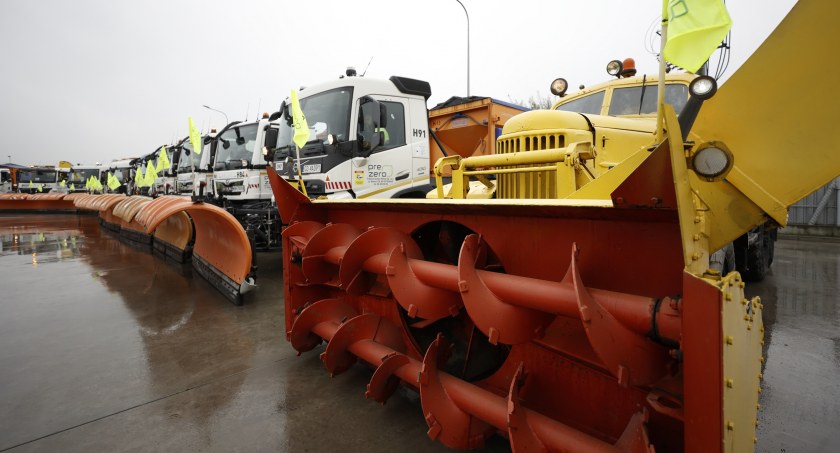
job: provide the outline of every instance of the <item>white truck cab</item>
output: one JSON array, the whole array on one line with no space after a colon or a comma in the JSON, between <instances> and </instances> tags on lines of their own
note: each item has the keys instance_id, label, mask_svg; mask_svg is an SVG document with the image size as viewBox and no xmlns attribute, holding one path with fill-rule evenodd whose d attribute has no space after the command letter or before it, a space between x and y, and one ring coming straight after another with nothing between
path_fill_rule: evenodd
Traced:
<instances>
[{"instance_id":1,"label":"white truck cab","mask_svg":"<svg viewBox=\"0 0 840 453\"><path fill-rule=\"evenodd\" d=\"M59 176L60 180L64 180L65 186L60 188L70 193L86 192L86 183L91 176L99 180L103 169L103 165L76 165L68 169L62 169ZM103 182L103 187L106 185Z\"/></svg>"},{"instance_id":2,"label":"white truck cab","mask_svg":"<svg viewBox=\"0 0 840 453\"><path fill-rule=\"evenodd\" d=\"M255 249L269 249L279 247L279 222L276 208L273 203L273 195L266 170L269 150L275 148L280 127L280 121L271 121L267 113L257 121L231 123L215 136L215 157L213 166L212 185L215 197L213 201L226 209L241 222Z\"/></svg>"},{"instance_id":3,"label":"white truck cab","mask_svg":"<svg viewBox=\"0 0 840 453\"><path fill-rule=\"evenodd\" d=\"M155 158L156 170L158 174L154 184L154 192L156 196L168 195L177 193L177 170L180 156L182 152L183 143L190 141L188 136L176 144L165 147L168 160L170 164L169 168L161 169L157 169L158 162L160 159L160 154L159 150Z\"/></svg>"},{"instance_id":4,"label":"white truck cab","mask_svg":"<svg viewBox=\"0 0 840 453\"><path fill-rule=\"evenodd\" d=\"M266 172L266 156L263 152L266 142L266 137L276 137L280 127L279 122L270 122L267 114L257 121L235 123L228 126L218 134L213 169L213 184L215 196L229 204L257 200L271 200L272 193Z\"/></svg>"},{"instance_id":5,"label":"white truck cab","mask_svg":"<svg viewBox=\"0 0 840 453\"><path fill-rule=\"evenodd\" d=\"M106 192L113 193L131 193L134 175L132 163L137 158L126 158L122 159L114 160L108 165L108 169L121 184L118 188L113 190L105 184L106 188Z\"/></svg>"},{"instance_id":6,"label":"white truck cab","mask_svg":"<svg viewBox=\"0 0 840 453\"><path fill-rule=\"evenodd\" d=\"M207 191L210 187L207 183L207 178L212 176L212 159L214 155L215 143L214 139L216 135L215 128L209 134L202 136L202 147L201 154L197 155L191 144L188 140L182 144L181 152L178 159L177 172L177 194L184 196L191 196L203 198L208 193L212 194L212 190Z\"/></svg>"},{"instance_id":7,"label":"white truck cab","mask_svg":"<svg viewBox=\"0 0 840 453\"><path fill-rule=\"evenodd\" d=\"M29 168L18 170L18 190L23 193L45 193L54 190L58 187L58 168L50 166L34 166Z\"/></svg>"},{"instance_id":8,"label":"white truck cab","mask_svg":"<svg viewBox=\"0 0 840 453\"><path fill-rule=\"evenodd\" d=\"M0 168L0 193L9 193L12 191L11 176L11 171L6 168Z\"/></svg>"},{"instance_id":9,"label":"white truck cab","mask_svg":"<svg viewBox=\"0 0 840 453\"><path fill-rule=\"evenodd\" d=\"M309 141L298 151L292 140L293 132L290 106L283 102L280 134L273 156L275 170L285 179L297 181L300 174L309 197L344 198L362 198L374 196L385 198L408 197L423 197L432 187L430 183L428 119L426 100L431 96L431 88L427 82L395 76L387 80L355 77L355 72L348 70L346 77L305 88L300 91L300 103L310 131ZM298 152L301 168L298 172Z\"/></svg>"}]
</instances>

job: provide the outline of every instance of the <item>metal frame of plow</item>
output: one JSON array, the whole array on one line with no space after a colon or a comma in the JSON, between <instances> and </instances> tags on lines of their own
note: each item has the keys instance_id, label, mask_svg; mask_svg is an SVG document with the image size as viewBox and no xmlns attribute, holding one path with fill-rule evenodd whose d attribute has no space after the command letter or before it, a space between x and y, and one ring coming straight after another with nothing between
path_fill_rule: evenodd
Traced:
<instances>
[{"instance_id":1,"label":"metal frame of plow","mask_svg":"<svg viewBox=\"0 0 840 453\"><path fill-rule=\"evenodd\" d=\"M242 226L230 213L219 207L199 202L192 202L188 197L166 196L158 198L158 202L136 219L142 224L146 234L153 234L166 220L183 212L190 216L194 230L194 239L192 251L192 263L197 272L205 278L234 304L239 305L243 304L243 295L255 286L256 274L252 246Z\"/></svg>"},{"instance_id":2,"label":"metal frame of plow","mask_svg":"<svg viewBox=\"0 0 840 453\"><path fill-rule=\"evenodd\" d=\"M721 287L736 277L699 278L684 272L683 240L667 142L653 150L633 175L613 192L623 204L540 200L458 200L311 202L268 169L282 218L291 224L283 233L285 298L287 338L300 353L328 342L321 358L331 375L338 374L360 359L375 368L365 395L384 404L400 380L418 390L430 438L457 449L478 448L493 432L507 437L515 451L652 451L722 451L726 437L723 403L722 307L725 301L745 301L741 284L724 297ZM473 351L503 351L504 358L478 377L454 370L452 360L462 360L466 370ZM754 338L730 357L761 355ZM730 400L748 399L752 385L744 385ZM449 327L454 323L469 333L466 341ZM747 332L741 325L732 331Z\"/></svg>"}]
</instances>

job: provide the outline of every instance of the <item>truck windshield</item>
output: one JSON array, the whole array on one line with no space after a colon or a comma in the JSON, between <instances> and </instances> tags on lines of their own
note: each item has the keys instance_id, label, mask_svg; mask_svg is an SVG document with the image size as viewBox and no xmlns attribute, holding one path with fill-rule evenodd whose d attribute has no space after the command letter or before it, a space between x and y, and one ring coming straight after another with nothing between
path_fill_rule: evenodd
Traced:
<instances>
[{"instance_id":1,"label":"truck windshield","mask_svg":"<svg viewBox=\"0 0 840 453\"><path fill-rule=\"evenodd\" d=\"M99 178L99 169L73 169L68 173L67 183L79 184L79 183L83 184L92 176Z\"/></svg>"},{"instance_id":2,"label":"truck windshield","mask_svg":"<svg viewBox=\"0 0 840 453\"><path fill-rule=\"evenodd\" d=\"M179 153L178 164L177 169L179 173L182 172L187 171L192 169L194 165L198 166L198 157L194 155L191 144L187 141L181 145L181 149ZM195 162L192 160L195 159Z\"/></svg>"},{"instance_id":3,"label":"truck windshield","mask_svg":"<svg viewBox=\"0 0 840 453\"><path fill-rule=\"evenodd\" d=\"M352 96L352 87L342 87L306 97L300 100L301 108L305 115L310 134L307 141L318 140L322 143L326 143L328 134L334 134L339 141L345 141L349 139L349 125ZM278 150L288 151L293 143L293 128L284 121L281 121L281 126L278 136Z\"/></svg>"},{"instance_id":4,"label":"truck windshield","mask_svg":"<svg viewBox=\"0 0 840 453\"><path fill-rule=\"evenodd\" d=\"M20 182L48 183L55 183L57 174L55 170L25 170L20 172Z\"/></svg>"},{"instance_id":5,"label":"truck windshield","mask_svg":"<svg viewBox=\"0 0 840 453\"><path fill-rule=\"evenodd\" d=\"M560 105L556 107L556 110L590 114L600 114L603 102L605 91L601 91L585 96L579 98Z\"/></svg>"},{"instance_id":6,"label":"truck windshield","mask_svg":"<svg viewBox=\"0 0 840 453\"><path fill-rule=\"evenodd\" d=\"M257 134L257 124L248 124L246 125L233 127L225 131L218 139L219 143L217 150L215 166L217 169L239 167L236 163L243 160L250 162L252 158Z\"/></svg>"},{"instance_id":7,"label":"truck windshield","mask_svg":"<svg viewBox=\"0 0 840 453\"><path fill-rule=\"evenodd\" d=\"M617 88L613 92L608 114L612 116L656 114L657 89L655 85L649 85L644 88L640 86L633 87ZM672 105L678 116L687 101L688 95L688 90L687 85L681 84L666 84L665 89L665 103Z\"/></svg>"},{"instance_id":8,"label":"truck windshield","mask_svg":"<svg viewBox=\"0 0 840 453\"><path fill-rule=\"evenodd\" d=\"M114 176L121 182L125 182L130 180L131 171L131 167L124 167L122 168L112 168L111 171Z\"/></svg>"}]
</instances>

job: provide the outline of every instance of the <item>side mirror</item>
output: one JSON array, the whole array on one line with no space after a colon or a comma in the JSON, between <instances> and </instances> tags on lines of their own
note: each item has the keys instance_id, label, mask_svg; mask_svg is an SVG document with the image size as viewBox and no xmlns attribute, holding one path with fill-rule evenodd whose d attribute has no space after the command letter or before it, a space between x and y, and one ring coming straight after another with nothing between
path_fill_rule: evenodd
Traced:
<instances>
[{"instance_id":1,"label":"side mirror","mask_svg":"<svg viewBox=\"0 0 840 453\"><path fill-rule=\"evenodd\" d=\"M245 143L246 139L243 137L237 137L236 140L236 144L238 145L242 145Z\"/></svg>"},{"instance_id":2,"label":"side mirror","mask_svg":"<svg viewBox=\"0 0 840 453\"><path fill-rule=\"evenodd\" d=\"M280 110L284 118L290 127L293 123L293 118L291 114L291 106L284 100L281 105Z\"/></svg>"},{"instance_id":3,"label":"side mirror","mask_svg":"<svg viewBox=\"0 0 840 453\"><path fill-rule=\"evenodd\" d=\"M263 157L266 162L273 161L274 155L275 148L276 150L279 133L279 129L271 127L267 127L265 130L265 134L263 152Z\"/></svg>"},{"instance_id":4,"label":"side mirror","mask_svg":"<svg viewBox=\"0 0 840 453\"><path fill-rule=\"evenodd\" d=\"M222 145L224 149L228 149L230 146L230 142L226 140L222 140Z\"/></svg>"}]
</instances>

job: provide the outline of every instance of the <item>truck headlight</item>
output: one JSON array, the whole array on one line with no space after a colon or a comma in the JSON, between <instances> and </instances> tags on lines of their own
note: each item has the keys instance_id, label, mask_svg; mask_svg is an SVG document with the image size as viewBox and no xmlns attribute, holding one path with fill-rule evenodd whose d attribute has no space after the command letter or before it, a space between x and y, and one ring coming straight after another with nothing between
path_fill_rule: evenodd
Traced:
<instances>
[{"instance_id":1,"label":"truck headlight","mask_svg":"<svg viewBox=\"0 0 840 453\"><path fill-rule=\"evenodd\" d=\"M708 181L717 181L722 180L731 169L734 162L734 157L730 150L721 142L707 142L698 146L691 156L691 168L702 178Z\"/></svg>"},{"instance_id":2,"label":"truck headlight","mask_svg":"<svg viewBox=\"0 0 840 453\"><path fill-rule=\"evenodd\" d=\"M623 68L622 62L618 60L613 60L608 63L606 68L609 75L618 77Z\"/></svg>"},{"instance_id":3,"label":"truck headlight","mask_svg":"<svg viewBox=\"0 0 840 453\"><path fill-rule=\"evenodd\" d=\"M689 85L689 91L691 95L700 99L705 100L711 98L716 93L717 87L716 80L710 76L699 76L692 81Z\"/></svg>"},{"instance_id":4,"label":"truck headlight","mask_svg":"<svg viewBox=\"0 0 840 453\"><path fill-rule=\"evenodd\" d=\"M550 88L551 93L557 96L562 97L565 93L568 87L567 81L562 78L557 78L551 83Z\"/></svg>"}]
</instances>

